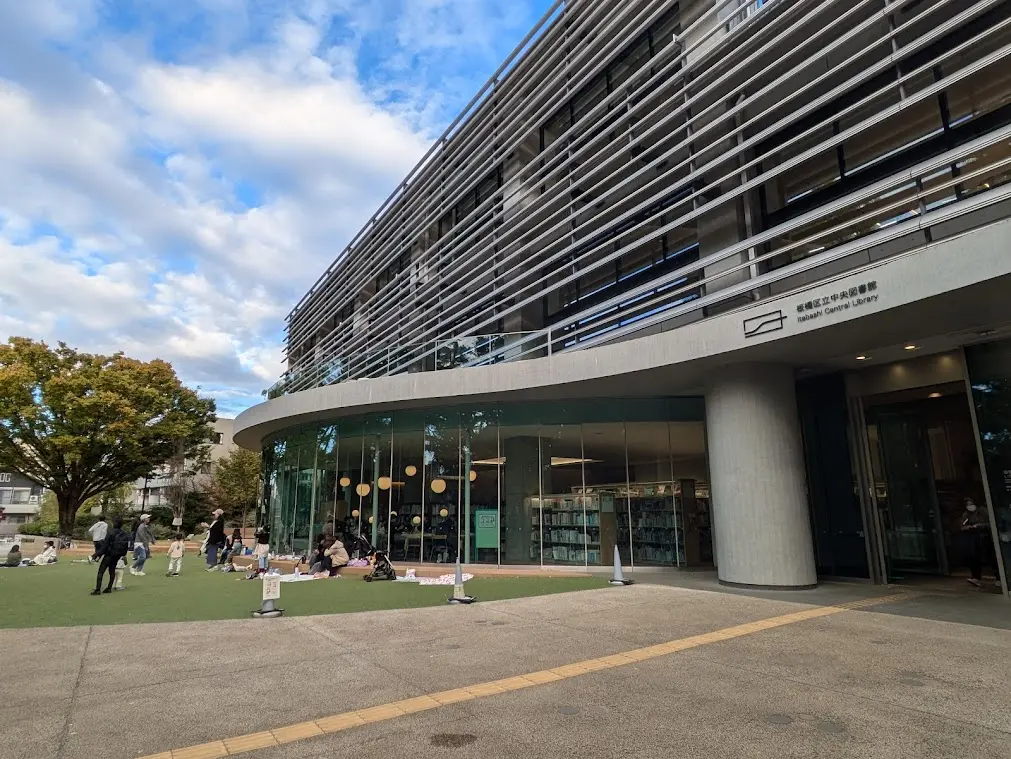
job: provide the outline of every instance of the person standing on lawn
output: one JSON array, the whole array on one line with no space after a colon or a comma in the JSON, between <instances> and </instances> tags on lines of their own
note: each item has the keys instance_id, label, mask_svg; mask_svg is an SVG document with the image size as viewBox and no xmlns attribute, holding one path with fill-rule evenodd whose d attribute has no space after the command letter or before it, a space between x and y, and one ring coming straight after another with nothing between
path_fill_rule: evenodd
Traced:
<instances>
[{"instance_id":1,"label":"person standing on lawn","mask_svg":"<svg viewBox=\"0 0 1011 759\"><path fill-rule=\"evenodd\" d=\"M131 569L131 574L138 576L144 576L143 568L146 561L150 555L150 548L155 542L155 540L149 524L151 518L151 514L141 514L140 523L137 529L134 541L134 554L135 560Z\"/></svg>"},{"instance_id":2,"label":"person standing on lawn","mask_svg":"<svg viewBox=\"0 0 1011 759\"><path fill-rule=\"evenodd\" d=\"M123 529L123 521L121 517L115 517L112 530L108 533L104 542L101 563L97 575L95 588L91 595L98 595L102 593L101 586L104 573L108 572L108 585L104 592L111 593L115 579L117 564L129 553L130 536L128 532Z\"/></svg>"},{"instance_id":3,"label":"person standing on lawn","mask_svg":"<svg viewBox=\"0 0 1011 759\"><path fill-rule=\"evenodd\" d=\"M181 563L185 550L185 546L182 533L177 533L169 547L168 553L169 561L167 576L179 576L181 569Z\"/></svg>"},{"instance_id":4,"label":"person standing on lawn","mask_svg":"<svg viewBox=\"0 0 1011 759\"><path fill-rule=\"evenodd\" d=\"M214 571L216 568L219 550L225 546L226 542L224 527L223 511L218 509L213 512L213 521L209 528L207 543L206 555L207 571Z\"/></svg>"},{"instance_id":5,"label":"person standing on lawn","mask_svg":"<svg viewBox=\"0 0 1011 759\"><path fill-rule=\"evenodd\" d=\"M102 543L105 539L108 531L108 525L104 515L99 515L97 520L88 530L94 546L93 554L89 556L88 561L90 564L100 558L102 554Z\"/></svg>"},{"instance_id":6,"label":"person standing on lawn","mask_svg":"<svg viewBox=\"0 0 1011 759\"><path fill-rule=\"evenodd\" d=\"M269 566L269 531L265 528L261 528L256 535L256 544L253 553L256 563L257 574L261 574L266 572Z\"/></svg>"}]
</instances>

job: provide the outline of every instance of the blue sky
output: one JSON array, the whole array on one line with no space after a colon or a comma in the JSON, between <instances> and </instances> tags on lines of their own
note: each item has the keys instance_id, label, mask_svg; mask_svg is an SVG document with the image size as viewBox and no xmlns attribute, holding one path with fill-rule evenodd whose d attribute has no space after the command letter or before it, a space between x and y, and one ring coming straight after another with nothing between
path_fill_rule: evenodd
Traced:
<instances>
[{"instance_id":1,"label":"blue sky","mask_svg":"<svg viewBox=\"0 0 1011 759\"><path fill-rule=\"evenodd\" d=\"M0 0L0 339L15 335L67 342L82 349L170 360L186 382L217 398L220 414L231 415L256 402L281 371L283 317L550 4L550 0L30 0Z\"/></svg>"}]
</instances>

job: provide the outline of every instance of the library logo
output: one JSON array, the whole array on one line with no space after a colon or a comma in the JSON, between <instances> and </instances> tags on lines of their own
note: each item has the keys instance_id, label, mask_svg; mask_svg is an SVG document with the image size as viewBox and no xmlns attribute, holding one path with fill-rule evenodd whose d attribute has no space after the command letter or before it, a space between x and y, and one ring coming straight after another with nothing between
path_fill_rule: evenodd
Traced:
<instances>
[{"instance_id":1,"label":"library logo","mask_svg":"<svg viewBox=\"0 0 1011 759\"><path fill-rule=\"evenodd\" d=\"M784 328L787 317L782 310L775 310L761 315L744 320L743 325L745 338L751 338L779 331Z\"/></svg>"}]
</instances>

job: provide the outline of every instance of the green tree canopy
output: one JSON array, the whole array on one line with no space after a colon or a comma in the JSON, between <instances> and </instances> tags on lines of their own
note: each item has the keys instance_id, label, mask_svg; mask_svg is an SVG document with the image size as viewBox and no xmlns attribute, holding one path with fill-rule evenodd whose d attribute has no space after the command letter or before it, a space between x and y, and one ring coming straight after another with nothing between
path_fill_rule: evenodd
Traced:
<instances>
[{"instance_id":1,"label":"green tree canopy","mask_svg":"<svg viewBox=\"0 0 1011 759\"><path fill-rule=\"evenodd\" d=\"M247 513L255 512L259 495L260 453L235 447L228 455L218 460L215 465L210 490L211 500L214 506L224 511L227 519L241 521L244 528Z\"/></svg>"},{"instance_id":2,"label":"green tree canopy","mask_svg":"<svg viewBox=\"0 0 1011 759\"><path fill-rule=\"evenodd\" d=\"M70 533L78 508L90 498L147 475L173 457L179 449L196 452L210 438L216 405L182 384L169 363L159 360L147 362L131 359L119 353L109 356L81 353L61 342L55 349L42 342L15 337L0 345L0 464L38 483L56 494L61 532Z\"/></svg>"}]
</instances>

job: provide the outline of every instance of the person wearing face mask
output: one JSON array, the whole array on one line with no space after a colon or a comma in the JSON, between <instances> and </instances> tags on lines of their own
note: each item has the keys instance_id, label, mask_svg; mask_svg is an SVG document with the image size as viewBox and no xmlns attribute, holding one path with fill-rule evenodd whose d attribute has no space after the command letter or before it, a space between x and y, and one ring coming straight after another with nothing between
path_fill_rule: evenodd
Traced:
<instances>
[{"instance_id":1,"label":"person wearing face mask","mask_svg":"<svg viewBox=\"0 0 1011 759\"><path fill-rule=\"evenodd\" d=\"M985 508L979 508L971 498L965 498L965 509L962 516L961 529L965 536L966 546L966 556L971 575L968 581L977 587L981 587L982 571L984 563L988 563L990 543L990 532L989 515Z\"/></svg>"}]
</instances>

